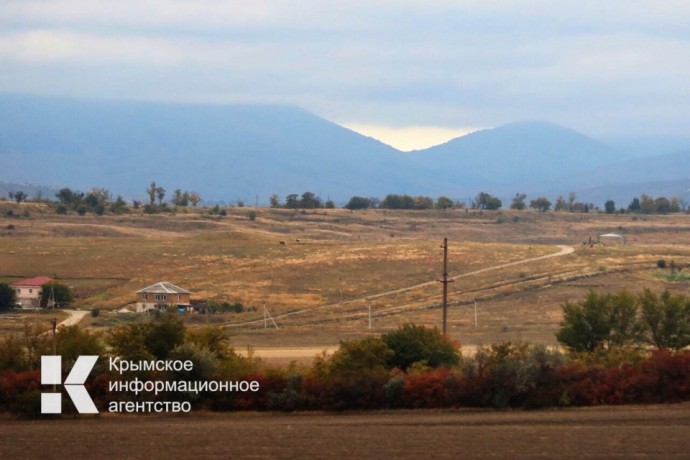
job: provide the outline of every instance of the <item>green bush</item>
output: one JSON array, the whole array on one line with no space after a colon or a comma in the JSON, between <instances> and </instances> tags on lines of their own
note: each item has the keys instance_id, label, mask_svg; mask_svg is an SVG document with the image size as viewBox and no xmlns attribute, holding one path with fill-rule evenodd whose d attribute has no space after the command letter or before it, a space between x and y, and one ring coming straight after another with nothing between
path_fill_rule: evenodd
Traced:
<instances>
[{"instance_id":1,"label":"green bush","mask_svg":"<svg viewBox=\"0 0 690 460\"><path fill-rule=\"evenodd\" d=\"M395 331L384 334L380 337L393 353L388 360L389 367L399 368L404 371L415 363L419 362L434 368L442 366L449 367L459 364L460 358L459 352L455 345L444 337L437 328L428 328L419 325L407 324Z\"/></svg>"}]
</instances>

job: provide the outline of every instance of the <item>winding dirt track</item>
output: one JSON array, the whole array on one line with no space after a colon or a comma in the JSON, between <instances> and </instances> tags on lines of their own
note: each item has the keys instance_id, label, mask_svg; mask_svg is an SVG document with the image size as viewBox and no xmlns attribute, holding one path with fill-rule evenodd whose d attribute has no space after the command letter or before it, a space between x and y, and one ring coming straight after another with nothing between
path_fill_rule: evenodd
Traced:
<instances>
[{"instance_id":1,"label":"winding dirt track","mask_svg":"<svg viewBox=\"0 0 690 460\"><path fill-rule=\"evenodd\" d=\"M359 301L365 301L406 292L433 285L437 283L437 280L431 280L403 288L383 292L349 300L344 302L330 304L282 313L282 314L273 315L274 319L284 318L288 317L312 312L324 309L333 308ZM449 278L449 279L454 280L479 274L502 269L518 265L546 259L564 256L574 252L574 247L563 245L558 245L560 251L556 253L530 258L523 259L508 263L498 265L460 274ZM236 327L262 323L266 320L262 317L256 319L239 322L222 324L223 327Z\"/></svg>"},{"instance_id":2,"label":"winding dirt track","mask_svg":"<svg viewBox=\"0 0 690 460\"><path fill-rule=\"evenodd\" d=\"M321 352L325 352L330 355L339 347L335 346L322 346L320 347L262 347L252 349L253 355L260 358L279 359L299 359L312 358ZM434 280L417 284L407 287L388 291L341 303L322 306L290 312L273 316L277 319L339 306L359 300L368 300L396 294L413 290L432 285L438 282ZM574 252L574 247L559 245L560 252L537 257L524 259L457 275L450 278L454 280L487 272L498 270L517 265L540 260L568 255ZM263 322L263 318L240 323L225 324L226 327L255 324ZM463 346L462 354L470 355L476 352L476 346ZM249 353L241 350L236 351L241 354L246 355Z\"/></svg>"}]
</instances>

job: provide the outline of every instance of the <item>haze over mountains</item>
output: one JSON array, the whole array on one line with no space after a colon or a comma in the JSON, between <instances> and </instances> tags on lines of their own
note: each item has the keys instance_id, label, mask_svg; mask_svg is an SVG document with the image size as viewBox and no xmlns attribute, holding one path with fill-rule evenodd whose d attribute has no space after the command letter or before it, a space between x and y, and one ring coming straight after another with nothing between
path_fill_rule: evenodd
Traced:
<instances>
[{"instance_id":1,"label":"haze over mountains","mask_svg":"<svg viewBox=\"0 0 690 460\"><path fill-rule=\"evenodd\" d=\"M328 121L297 107L270 105L214 105L82 100L63 98L0 94L0 182L19 184L27 183L87 190L94 186L109 188L114 194L143 199L147 185L153 180L171 192L177 188L197 191L208 202L231 202L239 199L253 203L256 197L264 204L273 193L281 196L308 191L342 202L354 195L382 197L389 193L444 195L462 199L484 191L507 198L518 192L528 193L528 199L542 193L551 198L576 190L579 199L601 205L605 199L614 199L621 207L640 193L690 196L690 140L682 152L651 156L638 149L618 149L561 126L539 122L515 123L477 132L428 149L405 153ZM683 139L668 140L666 145L683 146Z\"/></svg>"}]
</instances>

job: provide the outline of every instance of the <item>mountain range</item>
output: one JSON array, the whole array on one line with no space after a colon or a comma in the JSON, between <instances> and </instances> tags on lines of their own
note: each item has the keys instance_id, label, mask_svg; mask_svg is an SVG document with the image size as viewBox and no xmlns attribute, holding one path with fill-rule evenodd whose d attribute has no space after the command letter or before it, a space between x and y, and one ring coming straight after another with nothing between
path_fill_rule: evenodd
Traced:
<instances>
[{"instance_id":1,"label":"mountain range","mask_svg":"<svg viewBox=\"0 0 690 460\"><path fill-rule=\"evenodd\" d=\"M57 188L65 186L82 190L100 186L129 198L144 198L147 185L153 180L167 189L197 190L207 202L258 201L266 203L271 194L284 195L309 191L341 203L354 195L382 197L390 193L438 196L442 194L461 199L485 191L507 199L517 192L550 196L575 191L580 199L596 202L611 198L622 204L640 194L676 194L688 199L690 144L677 139L667 145L686 146L687 150L663 154L623 148L625 141L618 139L617 148L564 127L545 122L520 122L476 132L428 149L405 153L293 106L237 104L227 105L82 100L57 97L0 94L0 182L16 184L30 183Z\"/></svg>"}]
</instances>

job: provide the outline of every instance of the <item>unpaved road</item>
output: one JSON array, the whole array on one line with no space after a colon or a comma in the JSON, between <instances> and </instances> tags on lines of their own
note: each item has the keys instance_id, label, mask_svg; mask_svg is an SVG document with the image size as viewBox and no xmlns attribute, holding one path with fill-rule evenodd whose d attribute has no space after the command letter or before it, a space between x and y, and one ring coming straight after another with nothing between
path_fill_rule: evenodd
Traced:
<instances>
[{"instance_id":1,"label":"unpaved road","mask_svg":"<svg viewBox=\"0 0 690 460\"><path fill-rule=\"evenodd\" d=\"M106 458L151 459L251 458L256 459L328 458L343 459L472 459L476 458L517 459L531 458L602 459L650 458L657 459L687 459L690 451L690 403L675 405L605 407L539 411L479 411L475 410L415 411L406 410L348 414L318 413L273 414L235 413L192 414L188 416L85 416L60 420L4 421L0 438L0 458L13 459L37 458L56 459Z\"/></svg>"},{"instance_id":2,"label":"unpaved road","mask_svg":"<svg viewBox=\"0 0 690 460\"><path fill-rule=\"evenodd\" d=\"M58 327L65 326L70 326L77 325L90 311L74 310L61 310L66 313L70 316L58 324Z\"/></svg>"},{"instance_id":3,"label":"unpaved road","mask_svg":"<svg viewBox=\"0 0 690 460\"><path fill-rule=\"evenodd\" d=\"M351 299L346 302L325 305L273 315L273 320L277 319L340 306L357 301L370 300L414 290L436 284L437 280L432 280L406 287L370 295L361 298ZM448 279L454 280L483 273L502 269L518 265L536 261L568 255L574 252L574 247L563 245L557 245L561 251L551 254L530 258L523 259L508 263L493 266L470 272L459 274ZM265 322L266 318L259 318L259 319L244 321L236 323L230 323L222 324L223 327L230 327L243 326Z\"/></svg>"}]
</instances>

